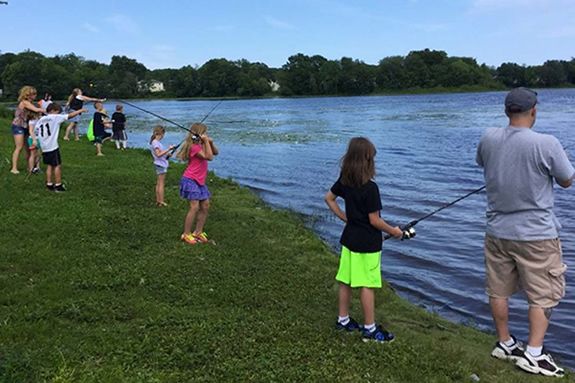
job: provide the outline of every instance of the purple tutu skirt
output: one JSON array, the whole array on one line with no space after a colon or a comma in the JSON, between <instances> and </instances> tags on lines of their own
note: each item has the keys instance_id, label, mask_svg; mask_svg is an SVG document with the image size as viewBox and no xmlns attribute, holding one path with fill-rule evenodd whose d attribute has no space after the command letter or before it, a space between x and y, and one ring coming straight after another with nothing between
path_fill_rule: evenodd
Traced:
<instances>
[{"instance_id":1,"label":"purple tutu skirt","mask_svg":"<svg viewBox=\"0 0 575 383\"><path fill-rule=\"evenodd\" d=\"M182 177L180 183L180 196L187 200L198 200L200 201L210 199L211 195L206 185L200 185L194 180L186 177Z\"/></svg>"}]
</instances>

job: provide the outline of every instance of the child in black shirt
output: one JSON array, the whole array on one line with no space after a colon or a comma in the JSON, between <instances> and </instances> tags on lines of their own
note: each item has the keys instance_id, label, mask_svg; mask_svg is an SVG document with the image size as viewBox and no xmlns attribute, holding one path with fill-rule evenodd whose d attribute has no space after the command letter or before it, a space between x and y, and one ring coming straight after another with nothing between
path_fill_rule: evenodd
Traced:
<instances>
[{"instance_id":1,"label":"child in black shirt","mask_svg":"<svg viewBox=\"0 0 575 383\"><path fill-rule=\"evenodd\" d=\"M97 156L103 156L102 149L102 143L110 139L112 135L104 129L109 128L113 125L112 124L107 115L103 107L103 103L97 100L94 104L96 111L93 117L93 123L94 141L96 146L97 152Z\"/></svg>"},{"instance_id":2,"label":"child in black shirt","mask_svg":"<svg viewBox=\"0 0 575 383\"><path fill-rule=\"evenodd\" d=\"M112 116L112 125L113 137L112 137L115 142L116 148L124 150L127 148L127 134L125 130L126 117L123 112L123 105L117 103L116 110Z\"/></svg>"},{"instance_id":3,"label":"child in black shirt","mask_svg":"<svg viewBox=\"0 0 575 383\"><path fill-rule=\"evenodd\" d=\"M374 145L367 138L357 137L350 140L347 151L343 158L340 176L325 197L326 203L336 216L346 223L340 242L342 246L339 268L336 278L339 283L339 313L336 329L348 331L361 330L363 341L390 342L394 340L394 335L386 331L375 323L375 294L374 289L382 287L381 268L382 231L400 239L404 232L398 227L392 227L380 217L381 204L378 186L372 180L375 175L374 159L376 152ZM349 308L353 288L361 288L360 298L364 316L364 324L363 328L349 316ZM345 212L341 210L336 200L338 196L345 200Z\"/></svg>"}]
</instances>

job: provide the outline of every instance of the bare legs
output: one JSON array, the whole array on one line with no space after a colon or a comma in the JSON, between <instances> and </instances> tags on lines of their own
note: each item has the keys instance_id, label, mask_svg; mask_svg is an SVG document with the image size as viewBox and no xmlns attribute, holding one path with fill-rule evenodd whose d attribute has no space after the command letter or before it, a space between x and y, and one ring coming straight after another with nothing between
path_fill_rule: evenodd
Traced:
<instances>
[{"instance_id":1,"label":"bare legs","mask_svg":"<svg viewBox=\"0 0 575 383\"><path fill-rule=\"evenodd\" d=\"M341 317L345 317L349 315L349 308L351 300L352 294L352 290L350 286L340 282L339 285L339 310L338 315Z\"/></svg>"},{"instance_id":2,"label":"bare legs","mask_svg":"<svg viewBox=\"0 0 575 383\"><path fill-rule=\"evenodd\" d=\"M539 347L543 345L545 335L549 324L549 320L546 316L543 308L537 307L530 307L528 312L529 324L529 334L528 345L532 347Z\"/></svg>"},{"instance_id":3,"label":"bare legs","mask_svg":"<svg viewBox=\"0 0 575 383\"><path fill-rule=\"evenodd\" d=\"M52 182L52 176L54 176L54 184L59 186L62 182L61 173L61 166L59 165L55 167L50 165L48 165L46 169L46 184L51 184Z\"/></svg>"},{"instance_id":4,"label":"bare legs","mask_svg":"<svg viewBox=\"0 0 575 383\"><path fill-rule=\"evenodd\" d=\"M543 308L530 306L528 315L529 319L529 334L528 345L532 347L539 347L543 345L544 338L548 327L549 321L545 315L545 312ZM508 326L508 300L505 298L498 298L490 297L490 305L499 341L504 342L511 338Z\"/></svg>"},{"instance_id":5,"label":"bare legs","mask_svg":"<svg viewBox=\"0 0 575 383\"><path fill-rule=\"evenodd\" d=\"M103 156L102 149L101 151L102 145L103 144L99 143L94 144L96 145L96 149L97 151L96 155L99 156Z\"/></svg>"},{"instance_id":6,"label":"bare legs","mask_svg":"<svg viewBox=\"0 0 575 383\"><path fill-rule=\"evenodd\" d=\"M156 197L156 204L159 206L166 206L164 199L165 181L166 173L162 174L157 175L157 181L155 189Z\"/></svg>"},{"instance_id":7,"label":"bare legs","mask_svg":"<svg viewBox=\"0 0 575 383\"><path fill-rule=\"evenodd\" d=\"M31 150L29 151L28 162L28 171L31 172L32 172L36 165L36 159L38 155L37 151L35 150Z\"/></svg>"},{"instance_id":8,"label":"bare legs","mask_svg":"<svg viewBox=\"0 0 575 383\"><path fill-rule=\"evenodd\" d=\"M375 300L375 294L374 289L363 287L365 288L361 288L360 299L364 317L364 324L375 324L375 318L374 308ZM339 283L339 310L338 314L341 318L349 315L349 310L352 294L352 287L343 283Z\"/></svg>"},{"instance_id":9,"label":"bare legs","mask_svg":"<svg viewBox=\"0 0 575 383\"><path fill-rule=\"evenodd\" d=\"M186 215L184 225L184 235L187 235L191 233L194 220L196 220L196 226L193 234L202 234L204 226L207 219L209 207L209 200L197 201L199 200L190 200L189 203L189 209Z\"/></svg>"},{"instance_id":10,"label":"bare legs","mask_svg":"<svg viewBox=\"0 0 575 383\"><path fill-rule=\"evenodd\" d=\"M67 126L65 134L63 139L67 141L69 141L69 136L72 130L74 131L75 139L77 141L79 141L79 137L77 124L76 122L72 122Z\"/></svg>"},{"instance_id":11,"label":"bare legs","mask_svg":"<svg viewBox=\"0 0 575 383\"><path fill-rule=\"evenodd\" d=\"M489 300L493 318L495 326L499 341L503 343L511 338L508 327L508 300L505 298L500 298L490 297Z\"/></svg>"},{"instance_id":12,"label":"bare legs","mask_svg":"<svg viewBox=\"0 0 575 383\"><path fill-rule=\"evenodd\" d=\"M21 152L25 145L25 137L22 133L17 135L13 135L14 138L15 148L12 155L12 166L11 173L15 174L19 174L18 167L18 160Z\"/></svg>"},{"instance_id":13,"label":"bare legs","mask_svg":"<svg viewBox=\"0 0 575 383\"><path fill-rule=\"evenodd\" d=\"M199 202L199 209L196 222L196 228L193 233L198 235L201 234L204 230L204 226L207 219L209 207L209 198L208 200L204 200Z\"/></svg>"},{"instance_id":14,"label":"bare legs","mask_svg":"<svg viewBox=\"0 0 575 383\"><path fill-rule=\"evenodd\" d=\"M361 288L361 293L360 298L362 306L364 317L364 324L375 324L375 318L374 309L375 295L374 290L370 288Z\"/></svg>"},{"instance_id":15,"label":"bare legs","mask_svg":"<svg viewBox=\"0 0 575 383\"><path fill-rule=\"evenodd\" d=\"M95 155L99 156L101 156L105 155L102 153L102 144L107 141L111 139L111 136L110 136L102 139L101 142L96 142L96 146L97 154Z\"/></svg>"}]
</instances>

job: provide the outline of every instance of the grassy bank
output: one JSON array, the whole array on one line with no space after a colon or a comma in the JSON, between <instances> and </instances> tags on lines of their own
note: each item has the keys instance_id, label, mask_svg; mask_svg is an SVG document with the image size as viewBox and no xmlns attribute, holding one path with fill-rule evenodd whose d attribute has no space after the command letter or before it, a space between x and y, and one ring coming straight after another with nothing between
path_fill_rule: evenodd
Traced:
<instances>
[{"instance_id":1,"label":"grassy bank","mask_svg":"<svg viewBox=\"0 0 575 383\"><path fill-rule=\"evenodd\" d=\"M0 382L241 382L245 381L264 382L468 382L475 373L484 382L529 382L550 381L520 372L512 365L489 358L494 337L463 326L452 324L401 299L387 285L377 293L377 316L398 338L391 345L363 344L357 335L338 334L332 328L336 313L337 287L334 278L338 261L332 252L292 214L269 209L249 191L229 181L209 176L209 185L214 195L207 231L217 244L191 247L179 241L186 204L177 197L177 184L183 166L173 165L167 177L167 209L154 207L153 187L155 179L149 153L137 149L119 153L109 145L104 148L105 157L96 159L94 147L84 142L61 142L64 179L69 191L58 195L43 189L43 176L10 175L8 159L13 147L7 119L0 122ZM359 304L355 301L353 313L361 320Z\"/></svg>"}]
</instances>

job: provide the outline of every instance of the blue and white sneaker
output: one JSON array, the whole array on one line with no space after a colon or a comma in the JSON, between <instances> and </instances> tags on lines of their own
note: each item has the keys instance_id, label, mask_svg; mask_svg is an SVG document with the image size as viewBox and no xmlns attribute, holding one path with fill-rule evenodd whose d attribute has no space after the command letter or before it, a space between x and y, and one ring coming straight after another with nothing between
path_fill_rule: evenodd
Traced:
<instances>
[{"instance_id":1,"label":"blue and white sneaker","mask_svg":"<svg viewBox=\"0 0 575 383\"><path fill-rule=\"evenodd\" d=\"M367 342L374 341L380 343L389 343L393 342L395 338L394 334L391 333L384 330L381 325L377 325L374 330L370 331L364 328L362 330L362 341Z\"/></svg>"},{"instance_id":2,"label":"blue and white sneaker","mask_svg":"<svg viewBox=\"0 0 575 383\"><path fill-rule=\"evenodd\" d=\"M341 331L351 332L362 329L361 327L353 318L349 317L349 322L345 325L342 324L338 321L336 321L336 327L335 325L336 330Z\"/></svg>"}]
</instances>

